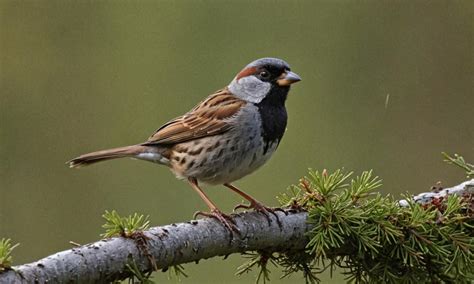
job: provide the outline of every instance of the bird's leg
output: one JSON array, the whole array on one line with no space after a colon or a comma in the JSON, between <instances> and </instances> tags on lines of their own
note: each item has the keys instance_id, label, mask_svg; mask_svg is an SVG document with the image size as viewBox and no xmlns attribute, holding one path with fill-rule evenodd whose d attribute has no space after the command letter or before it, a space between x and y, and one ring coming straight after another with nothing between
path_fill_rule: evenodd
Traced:
<instances>
[{"instance_id":1,"label":"bird's leg","mask_svg":"<svg viewBox=\"0 0 474 284\"><path fill-rule=\"evenodd\" d=\"M271 223L271 219L269 214L273 214L274 215L279 226L280 227L281 227L281 223L278 216L275 212L276 211L281 211L285 213L286 214L284 210L280 208L271 208L264 205L246 193L229 183L224 184L224 185L241 196L248 201L249 201L249 205L243 204L238 204L238 205L234 207L234 211L241 208L246 209L254 209L255 211L263 213L266 217L269 224Z\"/></svg>"},{"instance_id":2,"label":"bird's leg","mask_svg":"<svg viewBox=\"0 0 474 284\"><path fill-rule=\"evenodd\" d=\"M216 219L224 225L230 232L232 237L232 232L236 232L236 233L240 234L240 232L231 216L225 214L217 208L217 207L209 198L199 186L197 180L194 178L188 178L188 181L191 186L199 195L209 208L211 212L207 212L197 211L192 218L196 218L198 216L203 216L212 218Z\"/></svg>"}]
</instances>

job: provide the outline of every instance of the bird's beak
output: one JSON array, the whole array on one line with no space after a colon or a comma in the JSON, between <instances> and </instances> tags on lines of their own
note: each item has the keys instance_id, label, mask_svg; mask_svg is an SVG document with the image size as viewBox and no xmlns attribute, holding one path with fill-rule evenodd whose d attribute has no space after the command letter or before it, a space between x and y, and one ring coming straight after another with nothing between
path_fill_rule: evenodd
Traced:
<instances>
[{"instance_id":1,"label":"bird's beak","mask_svg":"<svg viewBox=\"0 0 474 284\"><path fill-rule=\"evenodd\" d=\"M300 76L293 72L289 71L284 73L283 73L277 81L277 84L280 86L288 86L294 83L301 81L301 80Z\"/></svg>"}]
</instances>

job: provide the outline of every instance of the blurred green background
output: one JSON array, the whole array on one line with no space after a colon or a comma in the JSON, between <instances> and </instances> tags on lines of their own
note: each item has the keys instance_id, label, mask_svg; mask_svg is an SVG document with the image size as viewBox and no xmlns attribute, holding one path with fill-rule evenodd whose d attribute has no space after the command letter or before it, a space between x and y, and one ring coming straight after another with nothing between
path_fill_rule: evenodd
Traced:
<instances>
[{"instance_id":1,"label":"blurred green background","mask_svg":"<svg viewBox=\"0 0 474 284\"><path fill-rule=\"evenodd\" d=\"M341 167L358 172L371 168L384 179L383 193L421 192L440 180L446 187L464 180L463 172L442 162L441 151L462 153L469 161L474 161L473 96L474 61L473 36L474 1L11 1L1 0L0 6L0 237L8 237L22 244L14 253L16 263L28 262L71 247L68 240L86 244L99 238L104 210L116 209L123 215L137 211L151 216L153 226L188 220L197 209L206 209L204 204L188 185L175 179L166 168L143 162L120 160L78 170L69 169L63 162L85 152L142 142L164 122L187 111L208 94L226 85L241 68L256 58L270 56L286 59L304 81L293 86L287 104L289 119L288 129L279 149L269 163L256 173L236 183L251 194L270 205L276 205L275 196L306 173L308 167L331 170ZM244 261L239 255L226 260L214 259L184 266L190 276L184 283L252 283L254 275L234 276L235 268ZM222 187L208 188L209 194L226 212L241 199ZM273 269L272 280L279 283L303 280L300 275L279 281L279 269ZM166 281L167 273L157 273L156 280Z\"/></svg>"}]
</instances>

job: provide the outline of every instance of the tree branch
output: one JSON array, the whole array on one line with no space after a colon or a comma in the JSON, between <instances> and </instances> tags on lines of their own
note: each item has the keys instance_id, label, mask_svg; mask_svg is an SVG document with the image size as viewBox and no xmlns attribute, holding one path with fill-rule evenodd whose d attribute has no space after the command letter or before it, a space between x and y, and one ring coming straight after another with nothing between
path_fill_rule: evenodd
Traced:
<instances>
[{"instance_id":1,"label":"tree branch","mask_svg":"<svg viewBox=\"0 0 474 284\"><path fill-rule=\"evenodd\" d=\"M36 282L41 283L90 282L109 282L133 276L127 265L135 264L141 272L153 271L155 267L161 269L174 265L196 261L217 256L221 256L248 251L287 251L304 249L308 241L305 233L311 230L312 226L306 223L307 213L288 210L284 212L276 212L281 222L280 228L273 215L270 223L263 214L254 212L233 215L236 223L241 232L241 236L231 237L228 230L223 227L220 223L212 219L195 220L185 223L173 224L160 227L155 227L127 238L119 237L107 239L54 254L38 261L28 264L16 266L0 274L0 283ZM423 193L416 197L429 195L431 199L449 194L461 194L474 191L474 179L451 188L447 188L437 193ZM399 205L403 206L406 201L402 200Z\"/></svg>"},{"instance_id":2,"label":"tree branch","mask_svg":"<svg viewBox=\"0 0 474 284\"><path fill-rule=\"evenodd\" d=\"M473 192L474 190L474 179L471 179L460 184L449 188L439 189L435 189L434 191L421 193L413 197L413 200L421 204L426 204L432 202L434 199L447 197L449 195L455 194L461 196L466 193ZM409 203L405 200L400 200L399 205L403 207L407 207Z\"/></svg>"},{"instance_id":3,"label":"tree branch","mask_svg":"<svg viewBox=\"0 0 474 284\"><path fill-rule=\"evenodd\" d=\"M45 283L88 282L108 282L119 279L123 279L132 275L125 266L134 261L141 271L149 271L154 270L149 259L154 259L158 268L162 269L173 265L191 262L212 257L247 251L264 250L280 251L304 248L307 241L303 234L309 229L305 221L307 216L305 212L293 212L276 212L282 224L281 229L272 215L273 220L270 224L264 215L254 212L238 214L234 215L236 223L241 232L241 237L235 236L231 239L229 232L219 222L208 218L201 220L163 226L155 227L143 232L144 238L124 238L120 237L107 239L61 252L32 263L13 267L13 270L0 274L0 283L15 283L20 281ZM146 240L146 244L142 246L142 240Z\"/></svg>"}]
</instances>

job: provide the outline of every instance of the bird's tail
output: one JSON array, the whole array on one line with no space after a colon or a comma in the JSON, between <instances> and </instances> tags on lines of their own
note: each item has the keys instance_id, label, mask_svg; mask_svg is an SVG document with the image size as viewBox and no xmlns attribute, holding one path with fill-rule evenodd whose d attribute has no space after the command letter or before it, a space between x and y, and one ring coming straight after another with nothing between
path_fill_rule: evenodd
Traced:
<instances>
[{"instance_id":1,"label":"bird's tail","mask_svg":"<svg viewBox=\"0 0 474 284\"><path fill-rule=\"evenodd\" d=\"M139 145L131 145L133 146L128 146L110 149L94 152L82 155L71 160L66 163L72 168L77 168L90 165L99 162L114 159L128 157L136 158L156 162L160 162L161 154L158 153L156 148L154 147Z\"/></svg>"}]
</instances>

